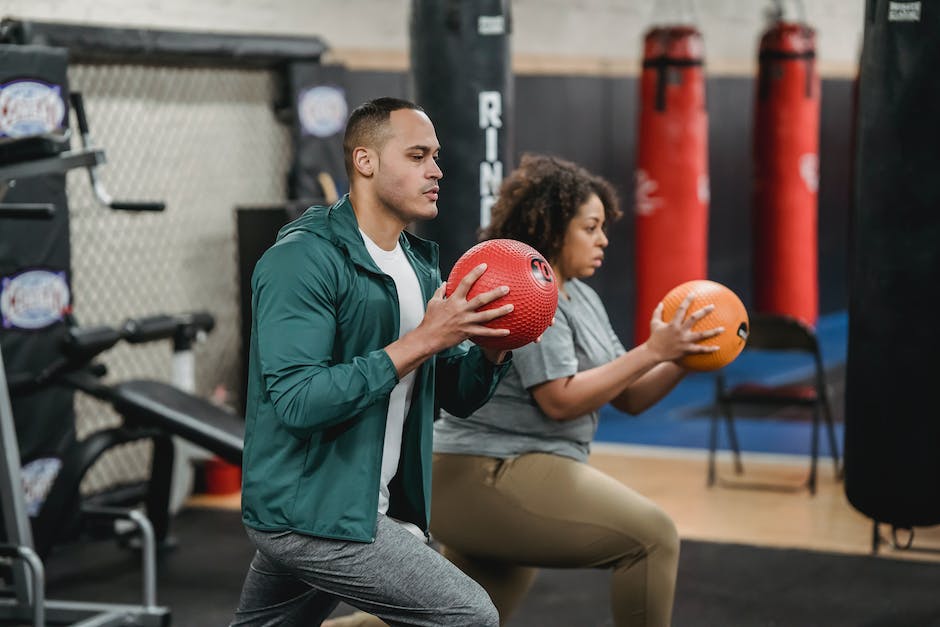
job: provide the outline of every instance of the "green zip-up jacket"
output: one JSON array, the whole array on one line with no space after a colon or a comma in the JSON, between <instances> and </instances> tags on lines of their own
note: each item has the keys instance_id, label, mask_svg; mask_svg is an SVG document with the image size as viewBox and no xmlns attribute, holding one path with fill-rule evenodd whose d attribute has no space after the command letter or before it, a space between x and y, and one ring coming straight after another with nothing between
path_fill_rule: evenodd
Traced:
<instances>
[{"instance_id":1,"label":"green zip-up jacket","mask_svg":"<svg viewBox=\"0 0 940 627\"><path fill-rule=\"evenodd\" d=\"M311 207L301 217L282 228L274 245L258 261L252 277L252 314L243 470L242 512L245 525L264 531L290 530L315 536L367 542L374 540L385 429L389 394L398 382L397 372L384 348L399 336L399 303L394 280L379 270L365 247L348 196L329 207ZM497 366L488 361L478 347L466 342L426 361L417 371L411 404L404 426L399 468L390 485L389 516L413 523L426 532L430 508L432 423L436 400L448 413L466 417L487 401L510 361ZM399 240L416 273L426 303L441 283L437 245L403 231Z\"/></svg>"}]
</instances>

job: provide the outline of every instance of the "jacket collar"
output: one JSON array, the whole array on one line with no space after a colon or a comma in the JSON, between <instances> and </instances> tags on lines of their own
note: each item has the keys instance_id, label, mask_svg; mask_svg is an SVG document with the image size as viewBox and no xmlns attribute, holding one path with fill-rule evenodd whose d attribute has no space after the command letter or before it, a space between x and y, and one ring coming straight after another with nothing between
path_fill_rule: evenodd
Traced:
<instances>
[{"instance_id":1,"label":"jacket collar","mask_svg":"<svg viewBox=\"0 0 940 627\"><path fill-rule=\"evenodd\" d=\"M337 246L345 250L351 260L358 265L373 272L379 272L362 239L357 220L347 193L335 203L326 209L324 216L323 230L317 229L320 235L328 238ZM438 261L438 248L437 244L414 235L404 230L399 237L399 243L409 257L416 258L424 265L436 268Z\"/></svg>"}]
</instances>

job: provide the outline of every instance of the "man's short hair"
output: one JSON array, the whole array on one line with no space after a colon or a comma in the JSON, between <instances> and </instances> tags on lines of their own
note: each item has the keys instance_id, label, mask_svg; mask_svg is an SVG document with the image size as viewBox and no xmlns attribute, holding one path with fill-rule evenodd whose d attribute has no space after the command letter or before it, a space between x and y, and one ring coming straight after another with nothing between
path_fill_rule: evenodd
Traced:
<instances>
[{"instance_id":1,"label":"man's short hair","mask_svg":"<svg viewBox=\"0 0 940 627\"><path fill-rule=\"evenodd\" d=\"M407 100L390 97L381 97L364 103L356 107L351 113L347 122L343 141L344 159L347 175L351 182L354 170L352 162L352 151L359 146L365 146L380 149L388 137L388 123L390 115L393 111L405 109L424 111L419 105Z\"/></svg>"}]
</instances>

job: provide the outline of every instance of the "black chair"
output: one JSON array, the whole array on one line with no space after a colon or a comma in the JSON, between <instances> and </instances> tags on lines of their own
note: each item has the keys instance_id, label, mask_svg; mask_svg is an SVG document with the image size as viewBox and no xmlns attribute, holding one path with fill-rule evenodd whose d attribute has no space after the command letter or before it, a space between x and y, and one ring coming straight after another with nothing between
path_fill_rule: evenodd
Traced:
<instances>
[{"instance_id":1,"label":"black chair","mask_svg":"<svg viewBox=\"0 0 940 627\"><path fill-rule=\"evenodd\" d=\"M802 354L814 364L814 375L811 382L775 385L752 381L745 381L729 387L722 373L716 379L716 400L711 418L708 469L708 485L712 486L719 480L716 468L716 453L718 442L718 422L724 419L733 455L735 474L744 474L734 420L733 406L746 405L778 408L794 406L812 410L811 462L810 473L805 485L812 495L816 492L820 421L825 421L831 454L835 467L837 479L841 477L841 462L834 427L828 386L817 337L813 329L796 318L780 315L757 314L750 320L750 333L745 351L766 351ZM793 486L733 481L721 483L726 486L777 489L782 490L799 489L804 486Z\"/></svg>"}]
</instances>

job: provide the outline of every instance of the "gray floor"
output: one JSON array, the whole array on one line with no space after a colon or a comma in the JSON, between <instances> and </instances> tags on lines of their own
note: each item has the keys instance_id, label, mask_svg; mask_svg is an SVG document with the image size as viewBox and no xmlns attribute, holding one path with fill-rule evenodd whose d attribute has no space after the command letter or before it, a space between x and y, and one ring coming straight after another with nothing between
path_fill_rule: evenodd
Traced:
<instances>
[{"instance_id":1,"label":"gray floor","mask_svg":"<svg viewBox=\"0 0 940 627\"><path fill-rule=\"evenodd\" d=\"M754 627L822 625L836 627L940 626L940 602L935 592L940 588L940 564L903 561L882 557L868 557L683 541L674 622L675 627ZM242 578L252 553L240 524L237 511L186 509L175 522L178 547L160 558L158 603L171 607L175 627L202 627L227 624L237 600ZM49 588L52 597L94 601L139 602L140 581L135 556L109 542L63 547L47 561ZM508 623L512 627L590 627L612 625L607 606L607 572L544 570L518 614Z\"/></svg>"}]
</instances>

